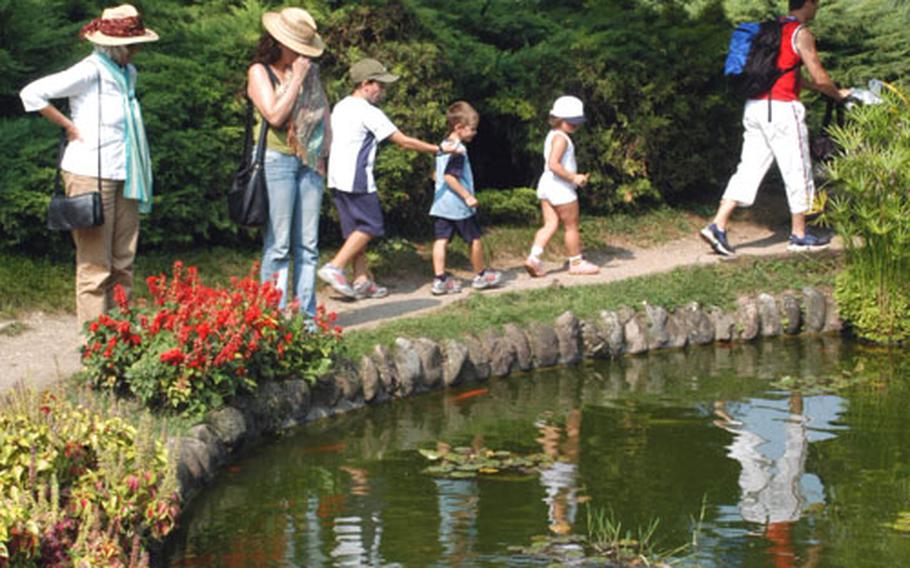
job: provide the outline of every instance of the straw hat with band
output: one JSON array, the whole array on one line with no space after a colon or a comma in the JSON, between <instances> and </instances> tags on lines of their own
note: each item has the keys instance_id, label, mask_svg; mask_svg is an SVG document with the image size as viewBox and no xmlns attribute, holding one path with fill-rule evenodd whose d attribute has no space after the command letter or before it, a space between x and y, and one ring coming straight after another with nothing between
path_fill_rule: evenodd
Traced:
<instances>
[{"instance_id":1,"label":"straw hat with band","mask_svg":"<svg viewBox=\"0 0 910 568\"><path fill-rule=\"evenodd\" d=\"M317 27L315 21L305 9L291 7L283 9L279 12L266 12L262 17L263 26L273 38L295 52L308 57L317 57L321 55L325 48L324 42L316 31Z\"/></svg>"},{"instance_id":2,"label":"straw hat with band","mask_svg":"<svg viewBox=\"0 0 910 568\"><path fill-rule=\"evenodd\" d=\"M156 41L160 38L157 33L143 26L142 19L135 7L129 4L123 4L116 7L105 9L100 17L93 20L84 26L80 33L81 37L95 44L103 46L121 46L140 43Z\"/></svg>"}]
</instances>

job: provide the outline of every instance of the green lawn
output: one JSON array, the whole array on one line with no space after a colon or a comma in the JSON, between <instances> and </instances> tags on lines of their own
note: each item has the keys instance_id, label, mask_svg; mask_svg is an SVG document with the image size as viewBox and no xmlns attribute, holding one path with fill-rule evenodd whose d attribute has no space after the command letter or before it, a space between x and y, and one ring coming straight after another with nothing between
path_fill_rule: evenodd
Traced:
<instances>
[{"instance_id":1,"label":"green lawn","mask_svg":"<svg viewBox=\"0 0 910 568\"><path fill-rule=\"evenodd\" d=\"M11 252L1 252L0 257L0 318L13 318L29 311L74 312L74 261L33 257ZM655 246L694 232L700 222L694 214L686 210L660 207L639 213L618 213L603 217L582 217L582 234L587 249L593 251L620 244L644 247ZM136 260L135 295L140 298L146 295L145 278L150 275L170 272L173 262L179 258L188 266L196 266L204 282L209 285L225 285L231 277L245 275L262 254L257 245L243 248L213 247L174 252L140 251ZM380 279L411 272L430 274L431 241L413 241L396 238L379 241L371 245L368 253L372 269ZM488 227L484 240L487 260L495 266L524 257L537 230L536 219L530 219L529 224ZM450 248L448 264L455 268L469 269L468 248L456 238ZM562 236L561 231L554 239L550 249L551 258L562 258ZM334 254L333 247L324 247L321 255L324 262Z\"/></svg>"},{"instance_id":2,"label":"green lawn","mask_svg":"<svg viewBox=\"0 0 910 568\"><path fill-rule=\"evenodd\" d=\"M623 306L638 307L644 302L671 308L695 301L703 305L715 305L729 309L735 305L738 296L762 292L777 293L789 289L798 290L806 285L830 288L841 263L841 257L835 254L822 253L813 255L792 255L776 258L743 258L713 265L682 268L665 273L629 279L602 285L564 287L556 291L550 288L490 295L473 294L467 298L427 315L389 321L374 329L348 332L345 339L348 355L357 358L377 344L391 345L396 337L425 337L438 340L476 333L508 323L524 324L533 321L550 322L568 309L580 317Z\"/></svg>"}]
</instances>

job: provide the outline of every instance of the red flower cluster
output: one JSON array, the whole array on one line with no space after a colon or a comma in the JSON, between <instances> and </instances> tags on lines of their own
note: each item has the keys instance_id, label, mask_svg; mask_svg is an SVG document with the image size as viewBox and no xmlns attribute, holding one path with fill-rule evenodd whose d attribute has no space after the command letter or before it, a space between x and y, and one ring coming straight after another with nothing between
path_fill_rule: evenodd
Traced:
<instances>
[{"instance_id":1,"label":"red flower cluster","mask_svg":"<svg viewBox=\"0 0 910 568\"><path fill-rule=\"evenodd\" d=\"M325 359L331 359L343 331L335 323L337 314L327 313L322 305L311 322L296 316L297 305L291 307L291 317L286 317L279 308L282 292L271 282L260 283L255 276L258 271L256 266L242 279L232 278L230 288L214 288L203 285L195 267L186 268L177 260L170 278L164 275L149 277L146 281L152 300L146 308L131 308L122 289L118 288L114 296L119 309L100 317L88 325L88 339L82 353L90 378L96 386L125 387L150 404L184 408L204 406L212 404L243 389L255 387L255 381L263 377L298 376L313 377L325 367Z\"/></svg>"}]
</instances>

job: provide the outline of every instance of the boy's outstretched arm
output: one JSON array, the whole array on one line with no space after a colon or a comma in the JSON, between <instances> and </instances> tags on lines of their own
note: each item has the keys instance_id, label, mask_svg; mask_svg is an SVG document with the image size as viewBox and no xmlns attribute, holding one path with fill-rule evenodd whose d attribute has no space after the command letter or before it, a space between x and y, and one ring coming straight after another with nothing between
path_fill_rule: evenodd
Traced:
<instances>
[{"instance_id":1,"label":"boy's outstretched arm","mask_svg":"<svg viewBox=\"0 0 910 568\"><path fill-rule=\"evenodd\" d=\"M470 193L460 182L457 177L451 174L445 174L444 177L445 182L448 186L450 188L463 199L468 207L475 208L478 206L478 201L475 196Z\"/></svg>"},{"instance_id":2,"label":"boy's outstretched arm","mask_svg":"<svg viewBox=\"0 0 910 568\"><path fill-rule=\"evenodd\" d=\"M419 151L419 152L434 153L441 151L441 147L438 145L425 142L419 139L408 136L403 133L399 130L396 130L388 139L403 149Z\"/></svg>"}]
</instances>

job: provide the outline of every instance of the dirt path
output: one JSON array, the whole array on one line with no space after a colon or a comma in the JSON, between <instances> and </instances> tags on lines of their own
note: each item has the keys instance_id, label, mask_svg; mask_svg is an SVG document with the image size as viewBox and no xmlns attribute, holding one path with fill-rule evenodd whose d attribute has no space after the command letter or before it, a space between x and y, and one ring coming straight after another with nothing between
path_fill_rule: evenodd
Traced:
<instances>
[{"instance_id":1,"label":"dirt path","mask_svg":"<svg viewBox=\"0 0 910 568\"><path fill-rule=\"evenodd\" d=\"M326 289L321 290L319 300L339 315L339 324L349 329L373 327L389 319L431 312L474 293L495 294L507 291L524 290L550 286L557 282L563 285L577 285L602 283L666 271L680 266L721 262L722 258L712 253L696 235L650 248L612 248L599 255L591 255L591 259L604 268L598 276L570 276L562 265L547 263L548 275L542 278L532 279L525 272L517 260L499 268L504 270L505 282L501 289L476 292L467 287L462 293L438 297L430 294L430 279L423 274L410 274L399 280L382 282L389 286L391 295L385 299L350 302L344 301ZM0 335L0 393L20 381L36 388L42 388L79 370L79 337L75 315L35 313L18 320L26 329L17 335ZM739 255L763 256L780 254L786 251L786 232L755 224L737 223L734 238ZM456 275L467 278L465 272ZM430 272L428 263L426 274Z\"/></svg>"}]
</instances>

